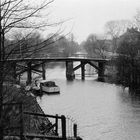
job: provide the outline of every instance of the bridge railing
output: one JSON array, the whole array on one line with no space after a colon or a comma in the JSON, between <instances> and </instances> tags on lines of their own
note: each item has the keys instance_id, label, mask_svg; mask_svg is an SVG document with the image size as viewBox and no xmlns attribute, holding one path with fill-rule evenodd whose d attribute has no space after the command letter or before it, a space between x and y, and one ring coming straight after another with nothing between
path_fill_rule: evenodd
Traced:
<instances>
[{"instance_id":1,"label":"bridge railing","mask_svg":"<svg viewBox=\"0 0 140 140\"><path fill-rule=\"evenodd\" d=\"M52 58L50 57L55 57L58 58L56 57L60 58L62 57L69 58L102 58L98 56L95 56L83 53L76 53L72 54L67 56L68 55L64 55L52 54L46 56ZM44 54L44 56L45 56L45 55Z\"/></svg>"},{"instance_id":2,"label":"bridge railing","mask_svg":"<svg viewBox=\"0 0 140 140\"><path fill-rule=\"evenodd\" d=\"M95 56L84 53L76 53L69 55L65 55L57 53L58 54L54 53L48 54L41 53L43 54L39 54L35 56L31 56L25 55L27 54L21 55L15 54L7 58L10 59L25 59L32 58L30 59L41 58L92 58L98 59L102 58L98 56L93 55Z\"/></svg>"}]
</instances>

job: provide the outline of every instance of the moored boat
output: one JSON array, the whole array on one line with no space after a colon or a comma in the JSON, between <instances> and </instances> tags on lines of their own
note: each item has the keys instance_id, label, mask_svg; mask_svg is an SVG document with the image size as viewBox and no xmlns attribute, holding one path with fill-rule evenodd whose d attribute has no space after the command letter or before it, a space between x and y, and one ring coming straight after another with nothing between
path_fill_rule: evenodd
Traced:
<instances>
[{"instance_id":1,"label":"moored boat","mask_svg":"<svg viewBox=\"0 0 140 140\"><path fill-rule=\"evenodd\" d=\"M48 94L51 94L60 93L60 88L56 85L54 81L49 81L44 80L40 81L40 89L43 93L44 92Z\"/></svg>"}]
</instances>

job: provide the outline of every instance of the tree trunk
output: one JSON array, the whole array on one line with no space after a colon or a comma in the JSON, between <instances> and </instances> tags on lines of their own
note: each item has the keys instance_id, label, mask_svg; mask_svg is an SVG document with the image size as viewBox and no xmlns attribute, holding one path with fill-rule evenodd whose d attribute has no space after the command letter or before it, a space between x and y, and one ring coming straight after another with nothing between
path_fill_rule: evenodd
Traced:
<instances>
[{"instance_id":1,"label":"tree trunk","mask_svg":"<svg viewBox=\"0 0 140 140\"><path fill-rule=\"evenodd\" d=\"M2 121L3 123L2 119L3 120L2 112L3 98L3 62L0 62L0 139L2 140L3 138L3 126Z\"/></svg>"}]
</instances>

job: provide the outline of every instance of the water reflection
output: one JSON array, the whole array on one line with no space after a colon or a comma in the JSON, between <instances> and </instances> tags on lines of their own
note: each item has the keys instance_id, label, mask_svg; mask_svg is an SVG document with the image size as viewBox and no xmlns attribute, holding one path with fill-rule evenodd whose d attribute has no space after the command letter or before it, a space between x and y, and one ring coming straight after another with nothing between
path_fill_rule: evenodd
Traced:
<instances>
[{"instance_id":1,"label":"water reflection","mask_svg":"<svg viewBox=\"0 0 140 140\"><path fill-rule=\"evenodd\" d=\"M79 78L71 82L66 81L65 76L65 70L58 67L52 70L47 70L48 72L47 78L55 81L58 86L59 84L61 92L60 95L51 96L45 95L40 99L37 100L43 109L47 114L63 114L67 116L71 116L78 125L79 129L78 131L80 135L85 140L139 140L140 138L140 96L133 96L128 93L127 89L122 89L121 87L110 84L98 82L93 80L93 77L88 79L89 80L81 81Z\"/></svg>"}]
</instances>

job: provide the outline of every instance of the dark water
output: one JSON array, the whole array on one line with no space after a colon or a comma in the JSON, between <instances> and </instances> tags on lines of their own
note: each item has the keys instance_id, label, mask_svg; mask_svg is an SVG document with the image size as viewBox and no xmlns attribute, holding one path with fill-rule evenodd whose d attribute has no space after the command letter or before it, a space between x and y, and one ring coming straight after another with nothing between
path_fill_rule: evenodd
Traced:
<instances>
[{"instance_id":1,"label":"dark water","mask_svg":"<svg viewBox=\"0 0 140 140\"><path fill-rule=\"evenodd\" d=\"M133 97L129 95L127 90L128 89L124 90L120 87L110 84L98 82L94 80L95 77L88 78L84 81L82 81L78 78L72 82L67 82L65 78L65 69L61 69L60 67L57 67L53 69L47 69L47 78L55 81L57 85L59 85L61 91L60 95L53 95L51 96L45 95L40 99L38 101L45 113L50 114L56 114L70 116L78 125L78 134L85 140L140 140L140 97Z\"/></svg>"}]
</instances>

